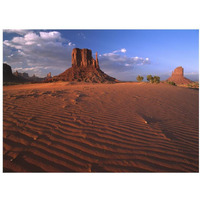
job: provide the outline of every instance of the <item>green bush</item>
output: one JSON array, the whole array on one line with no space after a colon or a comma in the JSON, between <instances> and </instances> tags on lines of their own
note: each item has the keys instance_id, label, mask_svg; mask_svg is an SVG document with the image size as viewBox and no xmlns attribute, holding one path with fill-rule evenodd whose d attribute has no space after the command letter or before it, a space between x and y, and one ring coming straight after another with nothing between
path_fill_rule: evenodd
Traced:
<instances>
[{"instance_id":1,"label":"green bush","mask_svg":"<svg viewBox=\"0 0 200 200\"><path fill-rule=\"evenodd\" d=\"M147 79L150 83L153 79L152 75L147 75Z\"/></svg>"},{"instance_id":2,"label":"green bush","mask_svg":"<svg viewBox=\"0 0 200 200\"><path fill-rule=\"evenodd\" d=\"M155 76L153 77L154 83L160 83L160 77L159 76Z\"/></svg>"},{"instance_id":3,"label":"green bush","mask_svg":"<svg viewBox=\"0 0 200 200\"><path fill-rule=\"evenodd\" d=\"M142 76L138 75L137 78L138 83L139 82L143 81L144 78Z\"/></svg>"},{"instance_id":4,"label":"green bush","mask_svg":"<svg viewBox=\"0 0 200 200\"><path fill-rule=\"evenodd\" d=\"M154 77L151 75L147 75L147 80L151 83L160 83L160 77L158 76L154 76Z\"/></svg>"}]
</instances>

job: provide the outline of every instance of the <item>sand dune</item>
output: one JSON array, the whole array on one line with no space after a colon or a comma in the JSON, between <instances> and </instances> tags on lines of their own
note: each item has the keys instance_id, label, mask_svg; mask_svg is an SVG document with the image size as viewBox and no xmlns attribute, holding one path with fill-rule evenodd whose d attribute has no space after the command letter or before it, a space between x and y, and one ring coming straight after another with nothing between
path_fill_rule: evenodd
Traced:
<instances>
[{"instance_id":1,"label":"sand dune","mask_svg":"<svg viewBox=\"0 0 200 200\"><path fill-rule=\"evenodd\" d=\"M198 90L177 87L165 84L131 83L105 84L88 84L72 85L65 82L55 83L9 86L4 86L3 109L3 162L4 172L199 172L199 158L198 101Z\"/></svg>"}]
</instances>

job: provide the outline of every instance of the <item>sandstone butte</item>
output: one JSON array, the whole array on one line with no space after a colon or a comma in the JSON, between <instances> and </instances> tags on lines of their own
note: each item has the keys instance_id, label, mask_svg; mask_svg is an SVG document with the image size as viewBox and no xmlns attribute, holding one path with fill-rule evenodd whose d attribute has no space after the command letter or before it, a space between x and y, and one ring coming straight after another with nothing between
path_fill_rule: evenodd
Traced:
<instances>
[{"instance_id":1,"label":"sandstone butte","mask_svg":"<svg viewBox=\"0 0 200 200\"><path fill-rule=\"evenodd\" d=\"M166 81L171 82L173 82L177 84L188 84L192 82L192 81L184 77L184 69L180 66L178 67L173 71L172 72L171 78L170 76Z\"/></svg>"},{"instance_id":2,"label":"sandstone butte","mask_svg":"<svg viewBox=\"0 0 200 200\"><path fill-rule=\"evenodd\" d=\"M64 81L73 81L84 82L103 83L110 83L119 82L115 78L111 77L103 72L100 68L98 60L97 52L96 54L96 58L95 60L92 56L92 51L88 49L84 49L74 48L72 51L72 67L71 67L62 73L57 76L55 76L46 80L45 82Z\"/></svg>"}]
</instances>

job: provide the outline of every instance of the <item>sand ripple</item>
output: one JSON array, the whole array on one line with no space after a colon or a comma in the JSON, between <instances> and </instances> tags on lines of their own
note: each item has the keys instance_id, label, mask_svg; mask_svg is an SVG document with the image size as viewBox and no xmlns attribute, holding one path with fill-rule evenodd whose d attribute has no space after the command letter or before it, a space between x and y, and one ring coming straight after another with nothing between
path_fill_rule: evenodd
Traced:
<instances>
[{"instance_id":1,"label":"sand ripple","mask_svg":"<svg viewBox=\"0 0 200 200\"><path fill-rule=\"evenodd\" d=\"M198 91L161 84L156 85L150 84L134 84L130 83L110 84L99 84L69 85L65 83L49 83L47 84L39 84L19 86L10 86L4 87L3 111L3 160L4 172L123 172L198 172L199 168L199 152L198 107Z\"/></svg>"}]
</instances>

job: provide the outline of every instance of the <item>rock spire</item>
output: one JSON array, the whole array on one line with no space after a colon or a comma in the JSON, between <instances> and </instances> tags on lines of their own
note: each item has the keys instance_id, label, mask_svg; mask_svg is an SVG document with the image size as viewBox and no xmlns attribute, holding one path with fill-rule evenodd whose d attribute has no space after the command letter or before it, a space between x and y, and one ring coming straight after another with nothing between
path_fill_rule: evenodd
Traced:
<instances>
[{"instance_id":1,"label":"rock spire","mask_svg":"<svg viewBox=\"0 0 200 200\"><path fill-rule=\"evenodd\" d=\"M68 69L59 75L47 80L48 81L60 81L58 80L65 81L77 81L102 83L105 82L117 82L116 78L111 77L106 74L100 69L98 59L98 55L96 51L96 58L95 60L92 56L92 51L88 49L84 49L74 48L72 51L72 67Z\"/></svg>"}]
</instances>

